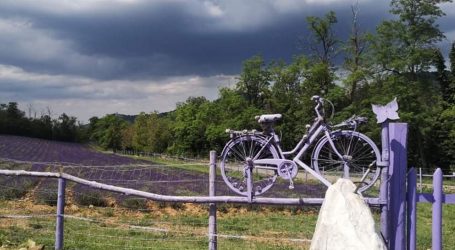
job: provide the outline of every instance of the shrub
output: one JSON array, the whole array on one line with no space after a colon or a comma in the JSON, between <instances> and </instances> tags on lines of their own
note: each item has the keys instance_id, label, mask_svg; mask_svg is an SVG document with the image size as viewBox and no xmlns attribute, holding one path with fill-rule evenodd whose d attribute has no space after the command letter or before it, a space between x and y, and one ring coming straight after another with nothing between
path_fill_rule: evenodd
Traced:
<instances>
[{"instance_id":1,"label":"shrub","mask_svg":"<svg viewBox=\"0 0 455 250\"><path fill-rule=\"evenodd\" d=\"M147 201L146 199L138 198L126 198L121 202L121 206L122 206L129 209L142 210L146 210L147 208Z\"/></svg>"},{"instance_id":2,"label":"shrub","mask_svg":"<svg viewBox=\"0 0 455 250\"><path fill-rule=\"evenodd\" d=\"M6 188L1 191L3 192L0 192L0 199L5 200L12 200L19 199L25 196L28 190L24 187L17 187L13 188Z\"/></svg>"},{"instance_id":3,"label":"shrub","mask_svg":"<svg viewBox=\"0 0 455 250\"><path fill-rule=\"evenodd\" d=\"M74 198L75 198L76 203L83 206L89 206L91 205L99 207L107 207L108 205L107 199L103 197L102 193L99 191L87 191L80 193L76 193Z\"/></svg>"},{"instance_id":4,"label":"shrub","mask_svg":"<svg viewBox=\"0 0 455 250\"><path fill-rule=\"evenodd\" d=\"M35 193L34 198L34 202L37 204L47 205L52 206L56 206L57 204L58 195L57 190L48 190L44 191L39 191Z\"/></svg>"},{"instance_id":5,"label":"shrub","mask_svg":"<svg viewBox=\"0 0 455 250\"><path fill-rule=\"evenodd\" d=\"M36 185L36 181L32 179L26 178L18 179L20 178L12 179L8 177L6 178L0 178L3 188L2 186L2 190L0 193L0 199L5 200L11 200L20 199L24 197L28 192L30 190Z\"/></svg>"}]
</instances>

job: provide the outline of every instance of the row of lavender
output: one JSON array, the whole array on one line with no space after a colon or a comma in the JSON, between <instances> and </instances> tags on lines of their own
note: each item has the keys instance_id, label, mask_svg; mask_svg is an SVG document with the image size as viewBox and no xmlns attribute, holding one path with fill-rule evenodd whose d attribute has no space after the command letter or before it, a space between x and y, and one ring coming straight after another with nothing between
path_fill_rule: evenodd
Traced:
<instances>
[{"instance_id":1,"label":"row of lavender","mask_svg":"<svg viewBox=\"0 0 455 250\"><path fill-rule=\"evenodd\" d=\"M112 154L106 154L94 151L85 145L74 143L59 142L32 138L6 135L0 135L0 157L6 160L27 161L31 162L54 163L81 165L95 165L99 166L108 165L118 165L137 164L142 162L133 159Z\"/></svg>"}]
</instances>

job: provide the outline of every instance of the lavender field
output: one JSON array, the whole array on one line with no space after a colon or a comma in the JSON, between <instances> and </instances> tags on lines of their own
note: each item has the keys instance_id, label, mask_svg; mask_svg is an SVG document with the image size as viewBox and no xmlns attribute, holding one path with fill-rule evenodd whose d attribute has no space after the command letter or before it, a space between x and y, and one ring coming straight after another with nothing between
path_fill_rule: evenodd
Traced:
<instances>
[{"instance_id":1,"label":"lavender field","mask_svg":"<svg viewBox=\"0 0 455 250\"><path fill-rule=\"evenodd\" d=\"M204 164L186 163L158 164L151 161L135 159L119 155L99 152L85 145L59 142L24 137L0 135L0 148L1 168L18 169L37 171L49 171L53 172L62 171L92 181L167 195L208 195L208 176L207 172L208 166ZM0 177L0 187L16 187L19 191L13 193L20 196L25 194L30 190L41 190L45 193L53 194L56 188L56 180L48 179ZM287 182L279 182L265 195L271 197L322 197L326 189L319 184L309 183L298 184L294 190L290 191ZM96 196L111 197L120 202L126 198L121 195L96 191L80 185L71 185L72 190L76 196L91 193ZM218 175L217 180L217 195L234 195ZM181 167L191 165L192 171ZM52 200L54 195L48 195Z\"/></svg>"},{"instance_id":2,"label":"lavender field","mask_svg":"<svg viewBox=\"0 0 455 250\"><path fill-rule=\"evenodd\" d=\"M90 165L95 166L116 165L137 164L142 162L133 159L112 154L101 153L91 149L85 145L75 143L59 142L18 136L0 135L0 158L7 160L23 161L53 164L78 165Z\"/></svg>"}]
</instances>

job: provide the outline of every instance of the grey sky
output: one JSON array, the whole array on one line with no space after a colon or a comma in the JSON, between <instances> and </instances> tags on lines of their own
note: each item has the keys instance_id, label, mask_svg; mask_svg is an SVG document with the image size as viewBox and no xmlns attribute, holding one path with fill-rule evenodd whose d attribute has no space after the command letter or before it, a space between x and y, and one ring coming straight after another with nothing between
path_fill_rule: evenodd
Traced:
<instances>
[{"instance_id":1,"label":"grey sky","mask_svg":"<svg viewBox=\"0 0 455 250\"><path fill-rule=\"evenodd\" d=\"M116 112L128 114L157 110L162 112L174 109L177 102L184 101L187 97L203 95L211 99L216 99L219 87L233 85L240 70L242 61L256 54L262 54L267 60L278 59L290 60L292 56L303 52L298 47L298 38L307 36L305 17L309 15L320 16L331 10L336 11L339 22L336 26L337 33L344 38L349 30L351 14L350 7L356 1L332 0L215 0L211 1L195 0L156 0L152 1L130 0L1 0L0 5L0 102L18 101L23 109L31 103L39 115L48 105L56 115L65 112L86 122L90 116ZM375 26L382 20L389 17L387 12L389 1L360 0L360 23L363 30L374 31ZM439 21L448 39L440 45L446 50L450 41L455 40L455 9L453 4L446 4L443 8L448 15Z\"/></svg>"}]
</instances>

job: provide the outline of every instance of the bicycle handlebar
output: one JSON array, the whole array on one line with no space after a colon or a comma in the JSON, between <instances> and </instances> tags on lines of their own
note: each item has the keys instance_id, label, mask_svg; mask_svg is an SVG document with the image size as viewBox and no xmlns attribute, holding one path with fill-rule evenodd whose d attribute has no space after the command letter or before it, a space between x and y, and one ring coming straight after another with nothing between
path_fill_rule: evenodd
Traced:
<instances>
[{"instance_id":1,"label":"bicycle handlebar","mask_svg":"<svg viewBox=\"0 0 455 250\"><path fill-rule=\"evenodd\" d=\"M367 123L368 119L368 118L354 115L353 116L346 120L332 127L341 127L345 126L354 127L354 128L363 123Z\"/></svg>"}]
</instances>

